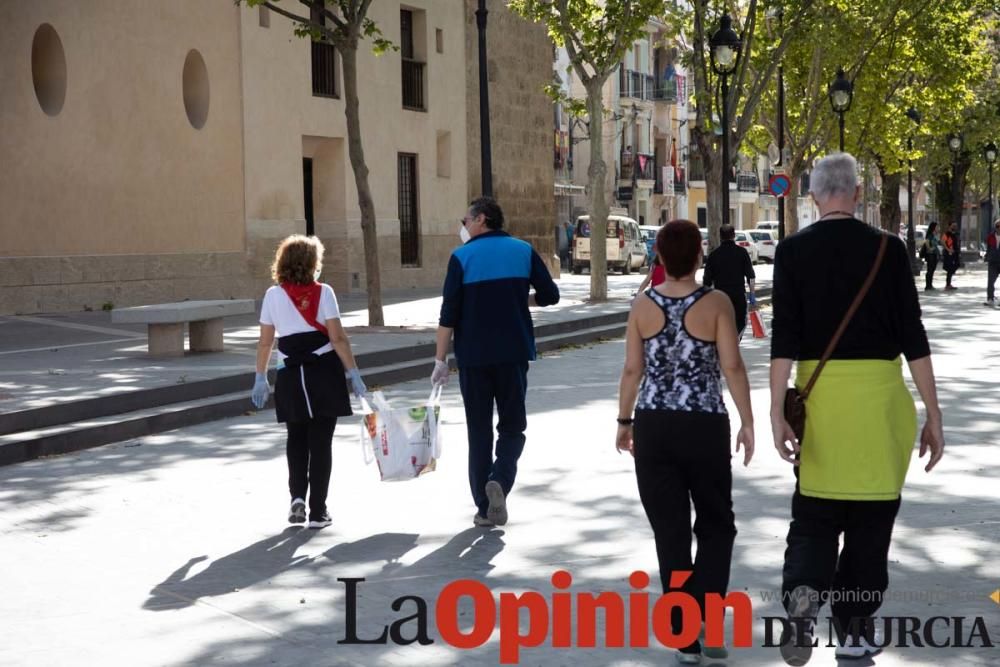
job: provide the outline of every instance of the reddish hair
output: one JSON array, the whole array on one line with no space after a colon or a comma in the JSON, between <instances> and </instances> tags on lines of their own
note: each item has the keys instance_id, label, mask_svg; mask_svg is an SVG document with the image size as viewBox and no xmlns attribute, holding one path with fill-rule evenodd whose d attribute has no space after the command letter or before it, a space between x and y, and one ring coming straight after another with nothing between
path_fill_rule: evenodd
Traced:
<instances>
[{"instance_id":1,"label":"reddish hair","mask_svg":"<svg viewBox=\"0 0 1000 667\"><path fill-rule=\"evenodd\" d=\"M692 274L695 270L702 248L702 241L700 229L694 222L684 219L675 219L665 224L659 231L656 238L656 248L663 262L666 273L672 277L679 278Z\"/></svg>"}]
</instances>

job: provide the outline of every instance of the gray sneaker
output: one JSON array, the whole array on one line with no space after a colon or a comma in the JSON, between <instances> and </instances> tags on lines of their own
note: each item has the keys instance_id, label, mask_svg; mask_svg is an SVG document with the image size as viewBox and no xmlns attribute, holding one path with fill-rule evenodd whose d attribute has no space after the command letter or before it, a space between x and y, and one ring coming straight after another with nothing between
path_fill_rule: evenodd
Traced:
<instances>
[{"instance_id":1,"label":"gray sneaker","mask_svg":"<svg viewBox=\"0 0 1000 667\"><path fill-rule=\"evenodd\" d=\"M482 527L491 528L495 526L493 522L477 513L474 517L473 521L475 527Z\"/></svg>"},{"instance_id":2,"label":"gray sneaker","mask_svg":"<svg viewBox=\"0 0 1000 667\"><path fill-rule=\"evenodd\" d=\"M288 515L288 522L294 524L300 524L306 522L306 504L304 500L300 498L296 498L292 500Z\"/></svg>"},{"instance_id":3,"label":"gray sneaker","mask_svg":"<svg viewBox=\"0 0 1000 667\"><path fill-rule=\"evenodd\" d=\"M505 495L499 482L491 480L485 484L485 490L489 503L487 511L487 518L497 526L501 526L506 524L508 520L508 514L505 501Z\"/></svg>"},{"instance_id":4,"label":"gray sneaker","mask_svg":"<svg viewBox=\"0 0 1000 667\"><path fill-rule=\"evenodd\" d=\"M708 659L719 660L724 660L728 658L728 649L724 644L721 646L710 646L706 645L704 632L703 630L698 639L702 649L702 655Z\"/></svg>"},{"instance_id":5,"label":"gray sneaker","mask_svg":"<svg viewBox=\"0 0 1000 667\"><path fill-rule=\"evenodd\" d=\"M800 667L806 664L811 658L814 627L814 620L817 616L819 609L819 593L806 585L800 585L791 592L788 616L792 626L792 632L781 639L780 654L786 663L795 667ZM800 643L798 627L804 624Z\"/></svg>"}]
</instances>

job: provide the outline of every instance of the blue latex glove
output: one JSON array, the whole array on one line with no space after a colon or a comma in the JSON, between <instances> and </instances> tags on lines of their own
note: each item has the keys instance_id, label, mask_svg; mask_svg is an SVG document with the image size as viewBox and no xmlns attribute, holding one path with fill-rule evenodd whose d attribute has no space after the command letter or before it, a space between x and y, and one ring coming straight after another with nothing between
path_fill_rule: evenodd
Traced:
<instances>
[{"instance_id":1,"label":"blue latex glove","mask_svg":"<svg viewBox=\"0 0 1000 667\"><path fill-rule=\"evenodd\" d=\"M752 307L756 305L756 299L755 294L751 292L749 295L749 305Z\"/></svg>"},{"instance_id":2,"label":"blue latex glove","mask_svg":"<svg viewBox=\"0 0 1000 667\"><path fill-rule=\"evenodd\" d=\"M360 398L368 392L367 388L361 376L359 369L355 367L346 372L346 376L350 383L352 391L356 397Z\"/></svg>"},{"instance_id":3,"label":"blue latex glove","mask_svg":"<svg viewBox=\"0 0 1000 667\"><path fill-rule=\"evenodd\" d=\"M270 392L270 387L267 381L266 373L257 372L255 375L255 380L251 395L251 401L257 409L262 409L267 402Z\"/></svg>"}]
</instances>

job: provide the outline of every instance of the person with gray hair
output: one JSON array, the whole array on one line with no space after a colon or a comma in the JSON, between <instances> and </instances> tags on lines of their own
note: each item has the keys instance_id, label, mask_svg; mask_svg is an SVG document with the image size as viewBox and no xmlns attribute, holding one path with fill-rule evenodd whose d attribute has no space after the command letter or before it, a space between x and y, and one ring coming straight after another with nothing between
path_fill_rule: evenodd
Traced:
<instances>
[{"instance_id":1,"label":"person with gray hair","mask_svg":"<svg viewBox=\"0 0 1000 667\"><path fill-rule=\"evenodd\" d=\"M835 153L821 159L815 163L810 176L810 192L817 203L836 198L851 211L836 211L853 218L854 196L859 187L858 180L858 167L855 158L848 153Z\"/></svg>"},{"instance_id":2,"label":"person with gray hair","mask_svg":"<svg viewBox=\"0 0 1000 667\"><path fill-rule=\"evenodd\" d=\"M883 643L872 620L888 584L888 550L917 431L917 411L901 371L904 356L926 409L926 422L920 435L920 456L929 455L928 472L941 460L945 444L930 352L908 254L902 240L863 223L852 215L859 197L856 160L845 152L819 159L811 177L811 192L822 215L816 223L779 243L774 260L771 365L771 420L775 446L781 458L793 466L796 478L783 568L782 599L789 617L803 632L785 637L780 650L787 664L804 664L810 657L813 624L825 599L831 599L831 616L848 638L836 650L837 658L858 658L877 652ZM796 388L802 393L808 382L804 428L797 434L785 416L784 408L792 367L797 361ZM847 316L859 295L859 308Z\"/></svg>"}]
</instances>

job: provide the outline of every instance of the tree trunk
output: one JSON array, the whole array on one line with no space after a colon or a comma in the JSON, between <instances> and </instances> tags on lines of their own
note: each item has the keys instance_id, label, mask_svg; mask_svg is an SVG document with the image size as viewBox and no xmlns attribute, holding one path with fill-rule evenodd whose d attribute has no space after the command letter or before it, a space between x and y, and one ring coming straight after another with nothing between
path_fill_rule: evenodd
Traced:
<instances>
[{"instance_id":1,"label":"tree trunk","mask_svg":"<svg viewBox=\"0 0 1000 667\"><path fill-rule=\"evenodd\" d=\"M901 212L899 199L902 174L898 173L887 174L883 165L879 162L878 167L882 183L879 207L880 221L880 227L885 231L898 234L900 228Z\"/></svg>"},{"instance_id":2,"label":"tree trunk","mask_svg":"<svg viewBox=\"0 0 1000 667\"><path fill-rule=\"evenodd\" d=\"M609 210L607 199L607 169L603 154L603 81L590 83L587 87L587 105L589 114L590 164L588 170L588 181L590 204L590 300L595 301L605 301L607 297L607 270L606 235Z\"/></svg>"},{"instance_id":3,"label":"tree trunk","mask_svg":"<svg viewBox=\"0 0 1000 667\"><path fill-rule=\"evenodd\" d=\"M368 303L368 326L384 326L384 321L381 292L379 260L375 210L368 179L369 171L366 164L362 142L359 113L359 100L357 88L357 54L358 38L354 35L347 44L339 49L343 66L345 108L350 162L354 173L360 211L363 237L367 299Z\"/></svg>"},{"instance_id":4,"label":"tree trunk","mask_svg":"<svg viewBox=\"0 0 1000 667\"><path fill-rule=\"evenodd\" d=\"M701 157L706 187L706 223L709 236L709 250L715 249L719 244L719 229L721 225L722 212L721 193L720 189L722 176L721 159L714 151L714 135L711 129L707 131L703 130L698 127L693 132L695 144Z\"/></svg>"}]
</instances>

